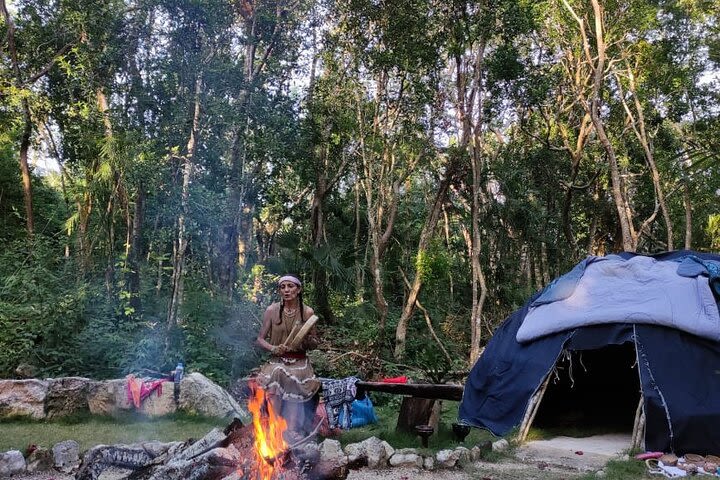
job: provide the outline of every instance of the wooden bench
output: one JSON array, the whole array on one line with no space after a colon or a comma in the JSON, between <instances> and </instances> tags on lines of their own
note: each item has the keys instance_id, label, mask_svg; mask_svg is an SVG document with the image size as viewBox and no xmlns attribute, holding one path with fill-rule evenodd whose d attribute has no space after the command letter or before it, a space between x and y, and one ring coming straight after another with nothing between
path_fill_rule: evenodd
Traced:
<instances>
[{"instance_id":1,"label":"wooden bench","mask_svg":"<svg viewBox=\"0 0 720 480\"><path fill-rule=\"evenodd\" d=\"M447 400L458 401L462 399L464 389L463 385L441 384L427 384L371 382L358 381L356 385L357 389L357 397L362 398L367 390L404 396L398 416L396 430L415 434L415 425L432 425L437 432L437 418L433 418L433 411L438 400Z\"/></svg>"}]
</instances>

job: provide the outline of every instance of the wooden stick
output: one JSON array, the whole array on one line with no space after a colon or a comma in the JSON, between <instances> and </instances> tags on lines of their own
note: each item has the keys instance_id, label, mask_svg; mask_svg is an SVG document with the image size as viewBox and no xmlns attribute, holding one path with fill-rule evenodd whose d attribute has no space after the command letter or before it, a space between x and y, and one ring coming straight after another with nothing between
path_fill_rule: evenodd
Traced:
<instances>
[{"instance_id":1,"label":"wooden stick","mask_svg":"<svg viewBox=\"0 0 720 480\"><path fill-rule=\"evenodd\" d=\"M307 335L315 324L319 319L316 315L311 315L302 326L295 334L295 335L289 343L288 345L291 349L295 349L299 348L302 342Z\"/></svg>"},{"instance_id":2,"label":"wooden stick","mask_svg":"<svg viewBox=\"0 0 720 480\"><path fill-rule=\"evenodd\" d=\"M641 449L644 438L645 423L644 400L644 396L641 394L638 406L636 412L633 431L631 443L631 449Z\"/></svg>"},{"instance_id":3,"label":"wooden stick","mask_svg":"<svg viewBox=\"0 0 720 480\"><path fill-rule=\"evenodd\" d=\"M299 329L300 327L299 323L296 322L288 335L282 345L286 346L290 345L292 340Z\"/></svg>"},{"instance_id":4,"label":"wooden stick","mask_svg":"<svg viewBox=\"0 0 720 480\"><path fill-rule=\"evenodd\" d=\"M520 443L525 441L529 432L530 427L535 417L552 375L552 372L547 374L546 378L539 388L531 398L530 400L520 427L516 440Z\"/></svg>"}]
</instances>

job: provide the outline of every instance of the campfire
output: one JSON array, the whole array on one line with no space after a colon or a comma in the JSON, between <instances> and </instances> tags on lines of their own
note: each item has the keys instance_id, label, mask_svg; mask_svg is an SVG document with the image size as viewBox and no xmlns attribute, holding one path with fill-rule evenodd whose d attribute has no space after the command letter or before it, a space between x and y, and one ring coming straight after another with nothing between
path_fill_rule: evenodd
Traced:
<instances>
[{"instance_id":1,"label":"campfire","mask_svg":"<svg viewBox=\"0 0 720 480\"><path fill-rule=\"evenodd\" d=\"M284 461L289 449L284 437L284 433L287 429L287 422L275 409L272 402L267 398L265 391L255 385L251 385L252 394L249 400L248 409L252 415L253 419L255 465L256 469L255 475L251 474L251 478L259 480L272 480L276 470L282 470Z\"/></svg>"},{"instance_id":2,"label":"campfire","mask_svg":"<svg viewBox=\"0 0 720 480\"><path fill-rule=\"evenodd\" d=\"M198 441L177 442L166 444L154 442L132 445L98 446L92 449L85 455L82 467L76 476L76 480L96 480L104 470L112 466L134 471L126 478L137 480L151 479L156 480L339 480L347 478L347 466L321 460L319 447L314 441L317 430L292 444L287 444L284 434L287 429L287 423L266 396L264 390L252 386L248 407L254 421L246 426L236 419L222 431L217 428Z\"/></svg>"}]
</instances>

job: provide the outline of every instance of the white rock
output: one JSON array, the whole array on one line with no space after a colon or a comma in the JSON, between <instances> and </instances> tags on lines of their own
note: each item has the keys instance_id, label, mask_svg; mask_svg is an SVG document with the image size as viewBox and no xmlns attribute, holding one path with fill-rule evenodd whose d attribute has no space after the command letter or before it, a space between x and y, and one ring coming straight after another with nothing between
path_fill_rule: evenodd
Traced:
<instances>
[{"instance_id":1,"label":"white rock","mask_svg":"<svg viewBox=\"0 0 720 480\"><path fill-rule=\"evenodd\" d=\"M503 439L498 440L492 443L492 451L497 452L501 452L506 450L509 448L509 444L507 440Z\"/></svg>"},{"instance_id":2,"label":"white rock","mask_svg":"<svg viewBox=\"0 0 720 480\"><path fill-rule=\"evenodd\" d=\"M343 452L342 447L339 441L332 439L326 439L319 445L320 461L332 463L343 466L348 463L348 456Z\"/></svg>"},{"instance_id":3,"label":"white rock","mask_svg":"<svg viewBox=\"0 0 720 480\"><path fill-rule=\"evenodd\" d=\"M344 450L348 457L348 462L352 464L357 462L361 459L366 459L368 468L379 468L386 467L390 458L395 452L392 446L376 437L371 437L359 443L347 445Z\"/></svg>"},{"instance_id":4,"label":"white rock","mask_svg":"<svg viewBox=\"0 0 720 480\"><path fill-rule=\"evenodd\" d=\"M439 467L446 468L453 468L457 465L460 458L460 452L455 450L445 449L437 452L435 458Z\"/></svg>"},{"instance_id":5,"label":"white rock","mask_svg":"<svg viewBox=\"0 0 720 480\"><path fill-rule=\"evenodd\" d=\"M458 455L458 462L461 463L468 463L471 459L471 453L469 449L465 447L461 446L455 447L455 451Z\"/></svg>"},{"instance_id":6,"label":"white rock","mask_svg":"<svg viewBox=\"0 0 720 480\"><path fill-rule=\"evenodd\" d=\"M22 453L17 450L12 450L0 454L0 477L7 477L24 472L26 468L26 463Z\"/></svg>"},{"instance_id":7,"label":"white rock","mask_svg":"<svg viewBox=\"0 0 720 480\"><path fill-rule=\"evenodd\" d=\"M54 463L54 467L65 473L69 473L80 465L79 450L79 444L73 440L68 440L55 444L52 448Z\"/></svg>"},{"instance_id":8,"label":"white rock","mask_svg":"<svg viewBox=\"0 0 720 480\"><path fill-rule=\"evenodd\" d=\"M604 470L600 470L595 473L596 478L597 477L604 477L606 476L606 472Z\"/></svg>"},{"instance_id":9,"label":"white rock","mask_svg":"<svg viewBox=\"0 0 720 480\"><path fill-rule=\"evenodd\" d=\"M366 459L366 456L362 446L360 443L347 444L344 449L344 452L347 456L349 464L355 464L361 459Z\"/></svg>"},{"instance_id":10,"label":"white rock","mask_svg":"<svg viewBox=\"0 0 720 480\"><path fill-rule=\"evenodd\" d=\"M423 461L423 468L427 470L434 470L435 466L435 461L434 457L430 456L429 457L425 457Z\"/></svg>"},{"instance_id":11,"label":"white rock","mask_svg":"<svg viewBox=\"0 0 720 480\"><path fill-rule=\"evenodd\" d=\"M423 457L415 453L403 453L399 451L396 451L389 460L390 466L395 467L403 466L404 467L410 467L423 468Z\"/></svg>"}]
</instances>

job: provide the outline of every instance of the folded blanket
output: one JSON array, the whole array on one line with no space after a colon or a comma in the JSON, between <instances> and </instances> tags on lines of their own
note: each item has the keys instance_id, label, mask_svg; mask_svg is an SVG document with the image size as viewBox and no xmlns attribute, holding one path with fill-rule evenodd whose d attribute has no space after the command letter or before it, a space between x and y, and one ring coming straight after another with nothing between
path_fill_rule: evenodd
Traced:
<instances>
[{"instance_id":1,"label":"folded blanket","mask_svg":"<svg viewBox=\"0 0 720 480\"><path fill-rule=\"evenodd\" d=\"M516 336L518 342L527 342L551 334L584 326L614 323L635 323L659 325L675 328L715 341L720 341L720 312L709 286L708 277L699 275L694 277L677 275L678 263L671 261L659 261L649 257L636 256L626 260L618 256L610 256L585 262L584 267L572 271L567 278L561 278L547 289L531 306Z\"/></svg>"}]
</instances>

